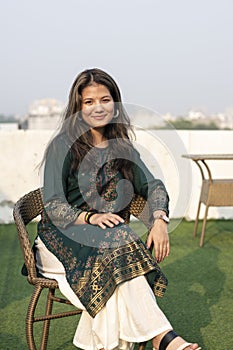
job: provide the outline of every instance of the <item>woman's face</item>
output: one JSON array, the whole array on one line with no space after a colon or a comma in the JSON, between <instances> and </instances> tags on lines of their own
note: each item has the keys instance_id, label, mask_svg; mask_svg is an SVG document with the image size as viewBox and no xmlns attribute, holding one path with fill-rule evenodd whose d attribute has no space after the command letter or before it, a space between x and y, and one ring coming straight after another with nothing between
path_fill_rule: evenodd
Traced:
<instances>
[{"instance_id":1,"label":"woman's face","mask_svg":"<svg viewBox=\"0 0 233 350\"><path fill-rule=\"evenodd\" d=\"M85 122L92 128L98 128L106 126L113 118L114 110L114 102L112 97L107 87L104 85L93 83L93 85L88 86L84 88L81 95L82 97L82 117Z\"/></svg>"}]
</instances>

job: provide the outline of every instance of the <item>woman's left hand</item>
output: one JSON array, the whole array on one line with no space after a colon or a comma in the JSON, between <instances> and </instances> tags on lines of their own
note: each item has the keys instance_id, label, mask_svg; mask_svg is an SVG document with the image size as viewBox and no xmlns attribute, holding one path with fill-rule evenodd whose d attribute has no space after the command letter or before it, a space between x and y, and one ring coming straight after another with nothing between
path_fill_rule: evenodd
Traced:
<instances>
[{"instance_id":1,"label":"woman's left hand","mask_svg":"<svg viewBox=\"0 0 233 350\"><path fill-rule=\"evenodd\" d=\"M152 246L154 246L155 257L158 263L163 262L164 258L168 256L170 252L170 245L168 232L167 228L167 224L162 220L161 219L157 219L154 224L150 231L146 244L148 249Z\"/></svg>"},{"instance_id":2,"label":"woman's left hand","mask_svg":"<svg viewBox=\"0 0 233 350\"><path fill-rule=\"evenodd\" d=\"M97 213L93 215L90 219L90 224L99 226L100 227L103 229L105 229L108 227L112 228L120 223L124 223L124 219L119 216L119 215L109 212L107 213Z\"/></svg>"}]
</instances>

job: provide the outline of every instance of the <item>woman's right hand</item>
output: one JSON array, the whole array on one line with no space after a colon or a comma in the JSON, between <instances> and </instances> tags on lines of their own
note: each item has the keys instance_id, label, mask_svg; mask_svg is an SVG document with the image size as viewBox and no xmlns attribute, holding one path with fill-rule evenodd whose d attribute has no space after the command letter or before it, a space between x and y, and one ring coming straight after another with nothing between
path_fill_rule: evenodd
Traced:
<instances>
[{"instance_id":1,"label":"woman's right hand","mask_svg":"<svg viewBox=\"0 0 233 350\"><path fill-rule=\"evenodd\" d=\"M95 225L101 227L102 229L106 229L108 227L112 228L120 223L124 223L124 219L119 216L119 215L109 212L107 213L97 213L91 216L89 221L91 225Z\"/></svg>"}]
</instances>

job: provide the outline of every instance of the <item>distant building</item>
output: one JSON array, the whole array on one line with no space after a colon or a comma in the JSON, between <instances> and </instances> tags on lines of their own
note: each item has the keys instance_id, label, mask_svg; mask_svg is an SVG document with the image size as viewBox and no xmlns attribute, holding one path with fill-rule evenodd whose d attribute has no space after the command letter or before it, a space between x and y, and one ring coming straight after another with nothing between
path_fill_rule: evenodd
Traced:
<instances>
[{"instance_id":1,"label":"distant building","mask_svg":"<svg viewBox=\"0 0 233 350\"><path fill-rule=\"evenodd\" d=\"M2 130L6 131L17 130L18 128L18 122L0 122L0 131Z\"/></svg>"},{"instance_id":2,"label":"distant building","mask_svg":"<svg viewBox=\"0 0 233 350\"><path fill-rule=\"evenodd\" d=\"M231 108L226 109L225 113L222 113L218 114L218 116L221 130L222 129L233 129L233 107Z\"/></svg>"},{"instance_id":3,"label":"distant building","mask_svg":"<svg viewBox=\"0 0 233 350\"><path fill-rule=\"evenodd\" d=\"M217 128L222 129L228 129L232 130L233 128L233 108L229 108L223 113L213 114L207 115L203 112L198 110L190 110L186 119L191 121L195 124L200 124L204 125L215 124Z\"/></svg>"},{"instance_id":4,"label":"distant building","mask_svg":"<svg viewBox=\"0 0 233 350\"><path fill-rule=\"evenodd\" d=\"M190 110L187 117L188 119L189 120L197 122L204 122L206 121L207 117L202 111L198 110Z\"/></svg>"},{"instance_id":5,"label":"distant building","mask_svg":"<svg viewBox=\"0 0 233 350\"><path fill-rule=\"evenodd\" d=\"M52 99L43 99L41 100L37 100L30 106L28 114L21 123L21 129L55 129L59 126L64 109L64 104L58 100Z\"/></svg>"}]
</instances>

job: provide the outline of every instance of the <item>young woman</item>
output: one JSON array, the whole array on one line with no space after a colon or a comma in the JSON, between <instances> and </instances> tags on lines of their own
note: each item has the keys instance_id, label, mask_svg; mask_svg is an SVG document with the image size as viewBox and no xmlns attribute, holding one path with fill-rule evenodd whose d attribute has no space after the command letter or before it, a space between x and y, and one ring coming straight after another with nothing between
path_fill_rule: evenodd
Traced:
<instances>
[{"instance_id":1,"label":"young woman","mask_svg":"<svg viewBox=\"0 0 233 350\"><path fill-rule=\"evenodd\" d=\"M165 350L195 350L200 349L197 344L190 344L186 342L174 332L170 323L157 305L156 296L162 296L166 288L167 281L158 264L168 256L170 248L167 229L169 199L164 185L159 179L155 179L142 161L131 141L132 129L129 118L121 102L120 91L112 77L98 69L91 69L80 73L74 82L70 92L69 100L61 130L48 147L45 154L44 189L44 201L45 209L38 227L38 237L36 241L37 255L37 267L44 276L58 280L60 290L74 305L83 310L74 339L74 344L78 347L89 350L102 349L131 349L135 343L144 342L151 339L154 349ZM127 207L134 194L139 194L148 202L151 227L146 246L125 222ZM154 245L155 259L151 254L149 248Z\"/></svg>"}]
</instances>

